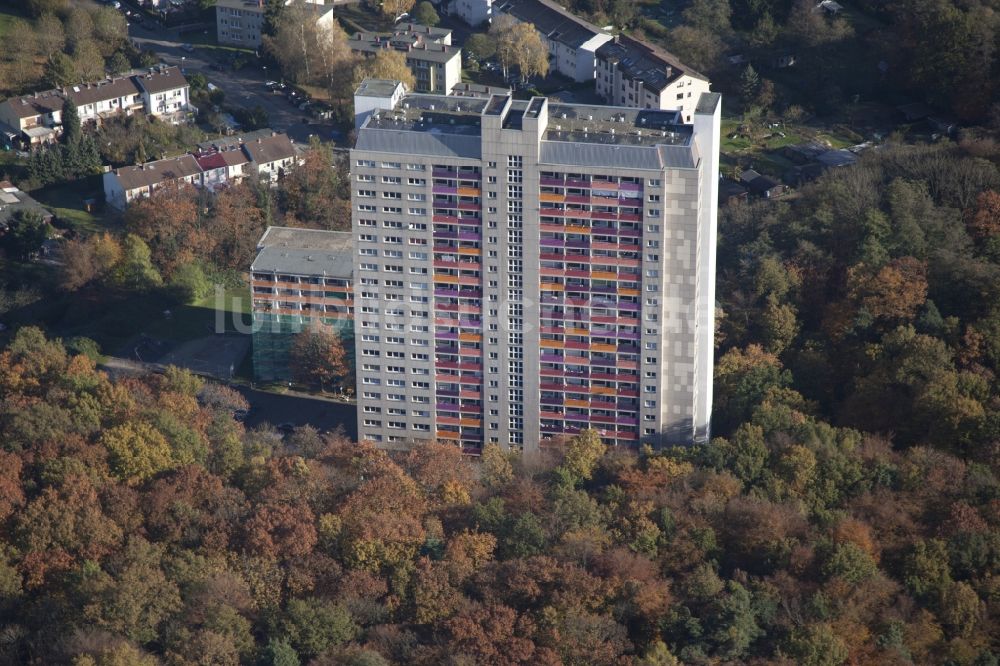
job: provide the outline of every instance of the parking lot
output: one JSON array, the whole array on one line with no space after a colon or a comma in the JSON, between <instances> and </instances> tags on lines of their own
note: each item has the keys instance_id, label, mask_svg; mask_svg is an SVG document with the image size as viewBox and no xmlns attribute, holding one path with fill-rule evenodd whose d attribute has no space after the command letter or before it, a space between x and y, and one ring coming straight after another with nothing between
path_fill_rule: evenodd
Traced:
<instances>
[{"instance_id":1,"label":"parking lot","mask_svg":"<svg viewBox=\"0 0 1000 666\"><path fill-rule=\"evenodd\" d=\"M231 61L234 51L186 44L176 31L163 28L148 19L141 24L131 23L129 27L129 38L141 49L150 49L156 52L165 64L180 66L187 74L202 73L212 84L224 91L226 103L249 108L260 107L267 113L269 127L277 131L286 132L297 142L307 142L310 135L315 134L329 140L332 129L328 123L318 123L308 113L299 109L283 95L266 88L267 72L249 64L237 70L223 63ZM214 28L206 27L206 33L214 32Z\"/></svg>"}]
</instances>

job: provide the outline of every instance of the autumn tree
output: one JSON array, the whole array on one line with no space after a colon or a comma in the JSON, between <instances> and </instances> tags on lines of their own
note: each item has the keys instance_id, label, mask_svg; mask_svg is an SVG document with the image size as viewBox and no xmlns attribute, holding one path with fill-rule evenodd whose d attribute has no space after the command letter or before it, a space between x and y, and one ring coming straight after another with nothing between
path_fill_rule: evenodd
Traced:
<instances>
[{"instance_id":1,"label":"autumn tree","mask_svg":"<svg viewBox=\"0 0 1000 666\"><path fill-rule=\"evenodd\" d=\"M966 224L970 234L977 239L985 240L1000 234L1000 192L985 190L978 195L975 208L966 212Z\"/></svg>"},{"instance_id":2,"label":"autumn tree","mask_svg":"<svg viewBox=\"0 0 1000 666\"><path fill-rule=\"evenodd\" d=\"M279 63L285 77L299 83L322 86L336 92L338 97L344 95L343 84L349 82L349 78L345 78L345 69L348 74L353 57L347 45L347 35L335 20L330 26L319 25L308 6L294 4L282 8L276 19L273 35L264 35L264 47Z\"/></svg>"},{"instance_id":3,"label":"autumn tree","mask_svg":"<svg viewBox=\"0 0 1000 666\"><path fill-rule=\"evenodd\" d=\"M328 387L341 390L352 385L352 372L341 334L319 323L315 323L296 335L290 351L290 362L293 374L297 381L324 390Z\"/></svg>"},{"instance_id":4,"label":"autumn tree","mask_svg":"<svg viewBox=\"0 0 1000 666\"><path fill-rule=\"evenodd\" d=\"M148 245L152 260L160 272L168 279L175 268L201 256L207 256L214 245L213 240L201 220L197 200L197 194L192 187L185 185L176 187L165 186L158 189L150 198L132 202L126 211L125 222L128 231L140 238Z\"/></svg>"},{"instance_id":5,"label":"autumn tree","mask_svg":"<svg viewBox=\"0 0 1000 666\"><path fill-rule=\"evenodd\" d=\"M374 56L360 59L355 68L353 85L356 87L367 78L393 80L403 82L409 90L415 90L416 80L406 61L406 53L390 48L379 50Z\"/></svg>"},{"instance_id":6,"label":"autumn tree","mask_svg":"<svg viewBox=\"0 0 1000 666\"><path fill-rule=\"evenodd\" d=\"M874 271L863 266L856 266L848 271L848 291L853 300L866 310L872 318L892 321L911 320L926 300L928 287L925 264L912 257L903 257L894 260Z\"/></svg>"},{"instance_id":7,"label":"autumn tree","mask_svg":"<svg viewBox=\"0 0 1000 666\"><path fill-rule=\"evenodd\" d=\"M302 162L280 184L280 199L286 215L294 219L297 224L331 230L348 230L350 226L350 200L349 181L346 175L346 166L340 158L336 157L330 147L314 138L302 156Z\"/></svg>"},{"instance_id":8,"label":"autumn tree","mask_svg":"<svg viewBox=\"0 0 1000 666\"><path fill-rule=\"evenodd\" d=\"M388 18L394 19L400 15L411 10L416 3L416 0L384 0L381 4L381 12Z\"/></svg>"},{"instance_id":9,"label":"autumn tree","mask_svg":"<svg viewBox=\"0 0 1000 666\"><path fill-rule=\"evenodd\" d=\"M549 68L548 51L533 24L519 22L507 15L502 14L493 21L490 31L496 41L496 52L506 75L510 67L517 67L524 78L529 78L536 75L544 76L548 74Z\"/></svg>"},{"instance_id":10,"label":"autumn tree","mask_svg":"<svg viewBox=\"0 0 1000 666\"><path fill-rule=\"evenodd\" d=\"M63 264L61 268L61 284L64 289L71 291L78 289L94 281L107 278L122 257L122 248L116 239L108 233L89 236L84 239L73 239L66 242L63 249Z\"/></svg>"}]
</instances>

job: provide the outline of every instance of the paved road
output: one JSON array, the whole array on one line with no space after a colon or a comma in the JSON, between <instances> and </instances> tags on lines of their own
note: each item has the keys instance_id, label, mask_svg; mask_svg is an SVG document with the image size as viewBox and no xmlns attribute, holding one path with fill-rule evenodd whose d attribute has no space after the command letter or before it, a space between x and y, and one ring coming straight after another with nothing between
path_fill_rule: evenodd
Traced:
<instances>
[{"instance_id":1,"label":"paved road","mask_svg":"<svg viewBox=\"0 0 1000 666\"><path fill-rule=\"evenodd\" d=\"M259 105L268 113L270 128L287 133L296 141L306 143L310 134L318 134L324 139L329 139L329 128L321 125L310 124L308 114L295 107L282 95L275 95L264 87L265 72L252 65L245 66L239 70L228 68L222 71L212 70L211 65L230 55L230 51L195 46L191 53L181 49L182 41L176 31L162 28L147 20L143 25L131 24L129 28L130 39L142 49L153 49L165 64L181 66L189 74L197 72L205 75L208 80L225 92L225 103L251 108Z\"/></svg>"},{"instance_id":2,"label":"paved road","mask_svg":"<svg viewBox=\"0 0 1000 666\"><path fill-rule=\"evenodd\" d=\"M245 421L246 427L253 427L262 423L270 423L274 425L290 423L296 426L311 425L321 431L331 431L342 425L347 435L353 440L357 438L356 406L322 399L291 395L281 395L237 386L236 389L246 397L251 406L250 412Z\"/></svg>"}]
</instances>

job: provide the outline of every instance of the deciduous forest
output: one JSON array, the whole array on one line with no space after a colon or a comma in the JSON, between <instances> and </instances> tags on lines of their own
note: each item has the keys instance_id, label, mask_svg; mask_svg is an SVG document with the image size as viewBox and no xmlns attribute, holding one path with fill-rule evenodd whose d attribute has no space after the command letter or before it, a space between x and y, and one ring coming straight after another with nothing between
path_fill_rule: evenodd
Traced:
<instances>
[{"instance_id":1,"label":"deciduous forest","mask_svg":"<svg viewBox=\"0 0 1000 666\"><path fill-rule=\"evenodd\" d=\"M94 347L81 340L58 341L31 327L20 329L0 358L0 661L11 664L343 664L638 664L918 664L993 665L1000 655L1000 426L996 375L1000 361L1000 175L980 146L886 146L804 188L797 200L728 207L720 224L720 315L714 440L707 446L640 451L608 450L591 431L523 459L489 446L476 462L441 444L393 455L305 427L284 437L268 427L248 430L232 416L247 405L236 392L173 369L146 377L112 379L96 369Z\"/></svg>"}]
</instances>

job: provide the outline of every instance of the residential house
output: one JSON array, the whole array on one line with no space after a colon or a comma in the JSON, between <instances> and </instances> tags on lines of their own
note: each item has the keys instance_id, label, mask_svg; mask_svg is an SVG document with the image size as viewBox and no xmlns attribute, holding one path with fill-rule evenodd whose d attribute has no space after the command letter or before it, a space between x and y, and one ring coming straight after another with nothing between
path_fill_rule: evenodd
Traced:
<instances>
[{"instance_id":1,"label":"residential house","mask_svg":"<svg viewBox=\"0 0 1000 666\"><path fill-rule=\"evenodd\" d=\"M141 92L143 103L149 114L156 117L169 118L176 121L179 117L190 109L189 86L185 78L178 67L162 67L156 68L151 68L147 73L133 77Z\"/></svg>"},{"instance_id":2,"label":"residential house","mask_svg":"<svg viewBox=\"0 0 1000 666\"><path fill-rule=\"evenodd\" d=\"M493 6L494 13L507 15L522 23L531 23L540 34L550 53L550 70L564 75L578 82L594 80L596 73L596 52L603 45L613 39L612 35L566 10L550 0L505 0Z\"/></svg>"},{"instance_id":3,"label":"residential house","mask_svg":"<svg viewBox=\"0 0 1000 666\"><path fill-rule=\"evenodd\" d=\"M611 105L639 108L681 111L685 122L691 122L700 94L710 92L710 83L708 78L683 64L676 56L660 48L625 35L618 35L597 49L596 92Z\"/></svg>"},{"instance_id":4,"label":"residential house","mask_svg":"<svg viewBox=\"0 0 1000 666\"><path fill-rule=\"evenodd\" d=\"M754 170L750 169L743 172L741 176L741 181L752 194L768 199L780 196L784 192L785 186L772 178L760 174Z\"/></svg>"},{"instance_id":5,"label":"residential house","mask_svg":"<svg viewBox=\"0 0 1000 666\"><path fill-rule=\"evenodd\" d=\"M146 106L133 76L110 77L102 81L65 87L60 91L76 105L81 122L92 122L98 125L102 119L119 114L129 115L146 112Z\"/></svg>"},{"instance_id":6,"label":"residential house","mask_svg":"<svg viewBox=\"0 0 1000 666\"><path fill-rule=\"evenodd\" d=\"M170 158L112 170L104 173L103 178L105 196L107 204L119 210L123 210L133 201L139 198L149 197L154 192L164 186L178 186L184 184L200 186L202 170L194 156L184 155L179 157Z\"/></svg>"},{"instance_id":7,"label":"residential house","mask_svg":"<svg viewBox=\"0 0 1000 666\"><path fill-rule=\"evenodd\" d=\"M394 49L405 54L407 64L415 78L416 91L446 94L457 84L461 82L461 49L451 45L451 31L411 23L398 25L392 33L374 33L358 32L351 36L348 43L352 51L371 57L384 50Z\"/></svg>"},{"instance_id":8,"label":"residential house","mask_svg":"<svg viewBox=\"0 0 1000 666\"><path fill-rule=\"evenodd\" d=\"M0 129L4 132L9 144L32 146L55 141L62 130L61 110L67 98L76 105L81 122L98 125L106 118L120 114L129 115L140 113L166 120L177 122L197 109L190 104L188 83L178 68L161 65L140 73L121 77L109 77L100 81L64 87L11 98L0 103Z\"/></svg>"},{"instance_id":9,"label":"residential house","mask_svg":"<svg viewBox=\"0 0 1000 666\"><path fill-rule=\"evenodd\" d=\"M61 112L65 99L56 91L45 91L6 100L0 104L0 120L8 143L14 145L35 146L57 140L61 127Z\"/></svg>"},{"instance_id":10,"label":"residential house","mask_svg":"<svg viewBox=\"0 0 1000 666\"><path fill-rule=\"evenodd\" d=\"M271 137L259 137L255 140L243 143L242 148L249 160L246 171L273 185L297 163L298 151L287 135L272 133Z\"/></svg>"},{"instance_id":11,"label":"residential house","mask_svg":"<svg viewBox=\"0 0 1000 666\"><path fill-rule=\"evenodd\" d=\"M213 191L230 183L239 182L244 176L250 161L245 152L236 146L221 150L217 149L195 153L194 157L202 171L201 186Z\"/></svg>"}]
</instances>

